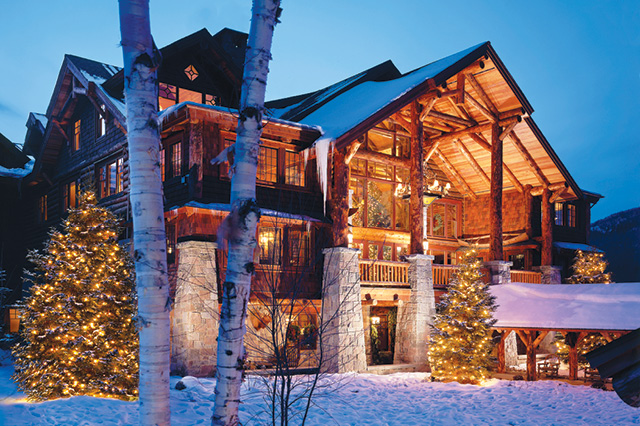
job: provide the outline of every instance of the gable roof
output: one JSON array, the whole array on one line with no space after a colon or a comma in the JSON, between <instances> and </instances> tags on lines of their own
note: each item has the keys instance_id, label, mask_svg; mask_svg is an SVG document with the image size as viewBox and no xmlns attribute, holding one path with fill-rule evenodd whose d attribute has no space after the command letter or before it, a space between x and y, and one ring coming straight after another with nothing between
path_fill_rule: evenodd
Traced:
<instances>
[{"instance_id":1,"label":"gable roof","mask_svg":"<svg viewBox=\"0 0 640 426\"><path fill-rule=\"evenodd\" d=\"M265 105L270 111L272 117L292 121L299 121L303 119L343 93L362 83L369 81L385 81L395 79L401 76L400 72L395 66L392 61L389 60L380 64L334 84L314 92L273 101L267 102Z\"/></svg>"}]
</instances>

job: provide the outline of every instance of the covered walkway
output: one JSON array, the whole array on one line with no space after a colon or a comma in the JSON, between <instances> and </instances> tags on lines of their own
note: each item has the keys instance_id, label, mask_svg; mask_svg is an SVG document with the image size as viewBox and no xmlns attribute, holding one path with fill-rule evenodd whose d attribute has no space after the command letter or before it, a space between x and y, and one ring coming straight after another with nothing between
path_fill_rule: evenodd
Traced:
<instances>
[{"instance_id":1,"label":"covered walkway","mask_svg":"<svg viewBox=\"0 0 640 426\"><path fill-rule=\"evenodd\" d=\"M578 350L585 337L591 333L601 333L609 342L640 327L640 283L552 285L512 283L512 284L491 286L491 292L496 298L497 309L494 315L497 321L494 327L501 335L498 351L499 372L505 372L505 340L511 331L515 331L527 348L527 380L536 380L536 351L541 342L549 332L558 332L564 335L570 348L569 361L569 378L576 380L578 369Z\"/></svg>"}]
</instances>

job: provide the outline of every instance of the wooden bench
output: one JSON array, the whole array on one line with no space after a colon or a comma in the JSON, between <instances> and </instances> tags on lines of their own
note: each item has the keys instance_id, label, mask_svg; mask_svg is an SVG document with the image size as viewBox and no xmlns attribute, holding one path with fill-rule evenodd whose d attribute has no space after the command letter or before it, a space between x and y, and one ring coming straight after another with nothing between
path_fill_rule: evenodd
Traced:
<instances>
[{"instance_id":1,"label":"wooden bench","mask_svg":"<svg viewBox=\"0 0 640 426\"><path fill-rule=\"evenodd\" d=\"M597 369L589 367L585 367L584 370L584 381L590 380L595 381L601 380L600 374L599 373Z\"/></svg>"},{"instance_id":2,"label":"wooden bench","mask_svg":"<svg viewBox=\"0 0 640 426\"><path fill-rule=\"evenodd\" d=\"M559 378L559 370L560 362L556 355L551 354L546 356L543 360L537 363L537 371L538 375L544 375L551 378Z\"/></svg>"}]
</instances>

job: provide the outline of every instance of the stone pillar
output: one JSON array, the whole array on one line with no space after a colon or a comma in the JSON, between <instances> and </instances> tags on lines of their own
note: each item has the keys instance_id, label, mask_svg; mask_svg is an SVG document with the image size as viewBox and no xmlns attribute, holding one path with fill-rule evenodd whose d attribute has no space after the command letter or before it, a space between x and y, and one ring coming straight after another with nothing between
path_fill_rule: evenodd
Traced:
<instances>
[{"instance_id":1,"label":"stone pillar","mask_svg":"<svg viewBox=\"0 0 640 426\"><path fill-rule=\"evenodd\" d=\"M539 267L535 268L541 272L541 284L562 284L561 274L562 268L558 266L543 265Z\"/></svg>"},{"instance_id":2,"label":"stone pillar","mask_svg":"<svg viewBox=\"0 0 640 426\"><path fill-rule=\"evenodd\" d=\"M402 309L398 309L398 321L396 329L396 346L395 363L402 363L419 364L426 367L428 363L428 355L427 351L430 331L435 313L435 299L433 287L432 264L434 256L418 254L413 254L406 257L409 263L408 278L411 289L410 301L403 305Z\"/></svg>"},{"instance_id":3,"label":"stone pillar","mask_svg":"<svg viewBox=\"0 0 640 426\"><path fill-rule=\"evenodd\" d=\"M173 313L172 326L171 370L176 373L202 377L212 375L215 369L216 361L219 314L217 287L215 254L216 243L204 241L185 241L177 243L178 255L178 263L177 280Z\"/></svg>"},{"instance_id":4,"label":"stone pillar","mask_svg":"<svg viewBox=\"0 0 640 426\"><path fill-rule=\"evenodd\" d=\"M324 329L321 336L324 354L323 364L320 369L324 372L335 373L366 371L366 357L360 285L360 278L358 254L359 250L341 247L323 249L324 259L322 303L322 325Z\"/></svg>"},{"instance_id":5,"label":"stone pillar","mask_svg":"<svg viewBox=\"0 0 640 426\"><path fill-rule=\"evenodd\" d=\"M510 269L513 264L512 262L502 261L495 260L497 261L488 261L483 264L489 269L490 277L490 285L505 284L511 283L511 271Z\"/></svg>"},{"instance_id":6,"label":"stone pillar","mask_svg":"<svg viewBox=\"0 0 640 426\"><path fill-rule=\"evenodd\" d=\"M505 364L507 368L515 366L518 364L517 339L515 331L511 331L505 338L504 350L505 352Z\"/></svg>"}]
</instances>

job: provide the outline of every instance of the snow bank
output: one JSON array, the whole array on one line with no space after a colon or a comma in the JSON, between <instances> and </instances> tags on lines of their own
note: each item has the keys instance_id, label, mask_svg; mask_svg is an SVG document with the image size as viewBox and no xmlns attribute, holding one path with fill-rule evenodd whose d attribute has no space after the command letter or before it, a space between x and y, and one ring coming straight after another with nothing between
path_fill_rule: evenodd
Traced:
<instances>
[{"instance_id":1,"label":"snow bank","mask_svg":"<svg viewBox=\"0 0 640 426\"><path fill-rule=\"evenodd\" d=\"M347 374L329 376L322 385L336 384L325 390L320 390L309 414L307 426L342 425L404 426L425 425L574 425L630 425L640 423L640 411L623 403L614 393L554 381L518 382L493 380L485 386L462 385L455 383L433 383L426 381L427 375L423 373L404 373L385 376ZM0 424L19 426L47 424L56 425L136 425L139 419L137 403L102 398L76 397L39 403L28 403L9 378L12 366L0 367ZM186 377L181 380L187 387L182 392L174 389L180 377L171 377L171 396L172 426L209 425L213 406L215 379ZM262 379L249 375L243 384L240 418L243 424L270 424L266 411Z\"/></svg>"},{"instance_id":2,"label":"snow bank","mask_svg":"<svg viewBox=\"0 0 640 426\"><path fill-rule=\"evenodd\" d=\"M640 327L640 283L586 284L560 284L556 285L512 283L507 285L490 286L490 291L495 296L498 307L494 315L497 320L496 327L525 327L559 329L624 330L634 330Z\"/></svg>"}]
</instances>

